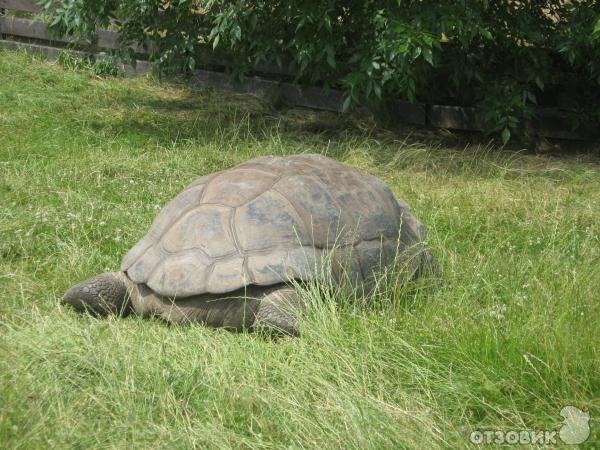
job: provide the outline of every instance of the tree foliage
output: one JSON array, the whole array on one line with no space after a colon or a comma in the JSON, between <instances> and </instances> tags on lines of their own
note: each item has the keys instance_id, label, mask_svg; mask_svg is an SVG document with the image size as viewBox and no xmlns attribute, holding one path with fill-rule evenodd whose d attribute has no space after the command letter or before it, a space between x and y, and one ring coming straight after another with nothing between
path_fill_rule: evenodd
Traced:
<instances>
[{"instance_id":1,"label":"tree foliage","mask_svg":"<svg viewBox=\"0 0 600 450\"><path fill-rule=\"evenodd\" d=\"M235 0L47 0L42 4L55 16L51 27L60 33L91 33L97 25L115 24L121 32L122 55L127 55L129 44L146 43L153 59L162 70L191 70L211 59L229 62L237 76L242 76L263 62L274 62L288 69L296 81L342 88L347 93L344 105L400 97L413 101L482 106L486 123L507 138L522 119L533 117L535 105L558 106L571 115L574 126L600 123L600 3L593 0L493 0L464 1L402 0L351 0L345 1L323 0Z\"/></svg>"}]
</instances>

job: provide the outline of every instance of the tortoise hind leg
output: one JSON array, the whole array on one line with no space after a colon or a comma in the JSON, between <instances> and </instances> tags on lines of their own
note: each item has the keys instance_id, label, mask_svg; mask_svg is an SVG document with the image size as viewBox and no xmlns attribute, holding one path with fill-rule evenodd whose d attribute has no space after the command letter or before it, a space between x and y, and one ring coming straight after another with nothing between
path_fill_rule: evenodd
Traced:
<instances>
[{"instance_id":1,"label":"tortoise hind leg","mask_svg":"<svg viewBox=\"0 0 600 450\"><path fill-rule=\"evenodd\" d=\"M261 300L256 313L254 323L252 328L256 331L263 331L294 336L299 336L298 319L298 312L303 308L303 303L296 290L288 286L282 286L267 292Z\"/></svg>"}]
</instances>

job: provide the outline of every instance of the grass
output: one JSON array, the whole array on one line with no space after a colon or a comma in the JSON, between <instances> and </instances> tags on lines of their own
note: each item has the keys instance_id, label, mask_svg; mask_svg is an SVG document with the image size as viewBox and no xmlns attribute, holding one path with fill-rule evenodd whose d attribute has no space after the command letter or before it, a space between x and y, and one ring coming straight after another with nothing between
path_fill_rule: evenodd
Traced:
<instances>
[{"instance_id":1,"label":"grass","mask_svg":"<svg viewBox=\"0 0 600 450\"><path fill-rule=\"evenodd\" d=\"M503 150L490 145L449 146L418 131L392 133L374 129L365 117L342 117L299 110L275 111L255 97L191 89L146 78L109 79L67 69L22 53L0 51L0 441L5 448L378 448L466 448L471 430L554 430L561 424L560 409L569 404L591 412L590 448L600 442L600 366L599 361L600 173L597 155L552 156ZM311 290L305 294L324 301L304 322L302 338L273 341L257 335L233 333L196 326L168 326L157 320L94 318L78 315L58 304L68 286L95 273L118 268L123 254L144 234L158 209L194 178L262 154L286 154L320 151L378 176L410 204L428 230L429 244L444 270L441 285L423 283L402 290L385 283L367 307L356 307L338 296L328 299Z\"/></svg>"}]
</instances>

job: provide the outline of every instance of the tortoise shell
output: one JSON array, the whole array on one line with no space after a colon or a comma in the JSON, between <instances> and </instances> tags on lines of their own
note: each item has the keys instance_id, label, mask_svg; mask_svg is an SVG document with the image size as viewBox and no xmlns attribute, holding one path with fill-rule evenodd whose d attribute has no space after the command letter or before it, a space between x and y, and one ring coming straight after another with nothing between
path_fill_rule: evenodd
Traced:
<instances>
[{"instance_id":1,"label":"tortoise shell","mask_svg":"<svg viewBox=\"0 0 600 450\"><path fill-rule=\"evenodd\" d=\"M391 263L398 249L421 244L424 227L411 215L408 205L394 196L384 183L375 177L321 155L305 154L287 157L266 156L250 160L231 169L201 177L192 183L164 207L154 221L148 233L124 257L121 268L132 281L146 285L160 295L171 297L185 297L207 293L217 294L234 291L248 285L271 285L295 279L308 280L318 276L328 255L332 256L334 277L339 280L344 265L350 275L358 281L365 281L376 269Z\"/></svg>"}]
</instances>

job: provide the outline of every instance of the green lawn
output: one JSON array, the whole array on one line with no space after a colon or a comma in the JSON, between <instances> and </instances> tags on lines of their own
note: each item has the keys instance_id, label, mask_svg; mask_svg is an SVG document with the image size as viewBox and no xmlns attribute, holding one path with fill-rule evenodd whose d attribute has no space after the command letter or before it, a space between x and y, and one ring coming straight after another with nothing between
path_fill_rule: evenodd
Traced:
<instances>
[{"instance_id":1,"label":"green lawn","mask_svg":"<svg viewBox=\"0 0 600 450\"><path fill-rule=\"evenodd\" d=\"M600 166L597 156L542 156L485 146L449 148L423 133L374 131L366 117L343 118L299 110L276 111L254 97L165 85L151 79L101 79L88 72L75 72L21 53L0 51L0 443L3 448L377 448L440 448L468 446L471 430L555 430L561 424L560 408L571 404L592 413L592 431L587 446L600 442ZM181 327L135 318L101 320L76 314L58 304L62 294L72 283L102 271L117 269L125 252L144 234L159 208L194 178L259 155L322 152L376 175L412 205L416 215L428 228L429 244L443 268L442 283L424 282L402 289L384 283L368 306L353 305L339 294L324 299L302 324L302 338L273 341L257 335L233 333L196 326Z\"/></svg>"}]
</instances>

